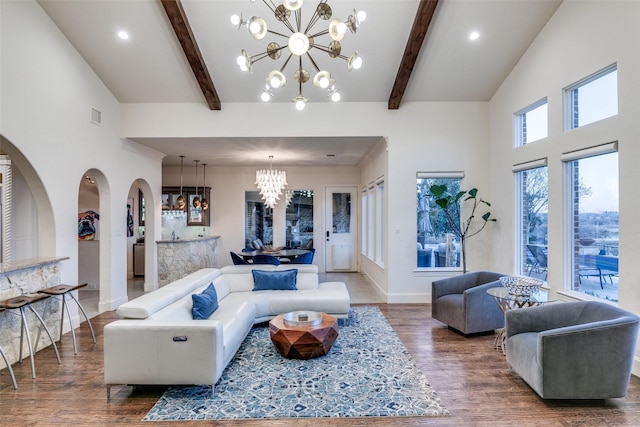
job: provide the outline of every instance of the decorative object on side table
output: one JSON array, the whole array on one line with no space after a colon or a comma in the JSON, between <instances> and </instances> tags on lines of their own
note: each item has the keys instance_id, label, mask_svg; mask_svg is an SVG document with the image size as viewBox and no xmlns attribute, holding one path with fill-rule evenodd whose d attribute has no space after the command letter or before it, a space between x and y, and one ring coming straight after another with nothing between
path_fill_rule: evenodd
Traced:
<instances>
[{"instance_id":1,"label":"decorative object on side table","mask_svg":"<svg viewBox=\"0 0 640 427\"><path fill-rule=\"evenodd\" d=\"M512 294L518 297L528 298L540 288L544 283L543 281L535 278L523 276L504 276L499 278L500 281L505 288Z\"/></svg>"}]
</instances>

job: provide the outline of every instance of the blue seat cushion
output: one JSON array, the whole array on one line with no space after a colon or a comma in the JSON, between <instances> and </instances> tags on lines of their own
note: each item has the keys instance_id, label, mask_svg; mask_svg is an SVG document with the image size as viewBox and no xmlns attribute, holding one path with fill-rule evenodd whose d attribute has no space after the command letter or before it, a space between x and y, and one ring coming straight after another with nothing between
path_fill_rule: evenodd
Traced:
<instances>
[{"instance_id":1,"label":"blue seat cushion","mask_svg":"<svg viewBox=\"0 0 640 427\"><path fill-rule=\"evenodd\" d=\"M252 270L254 281L254 286L253 291L268 290L297 290L296 283L298 269L290 269L292 270L274 271L270 271Z\"/></svg>"},{"instance_id":2,"label":"blue seat cushion","mask_svg":"<svg viewBox=\"0 0 640 427\"><path fill-rule=\"evenodd\" d=\"M212 282L201 294L192 294L192 315L193 319L200 320L208 319L211 314L218 308L219 304L216 290Z\"/></svg>"}]
</instances>

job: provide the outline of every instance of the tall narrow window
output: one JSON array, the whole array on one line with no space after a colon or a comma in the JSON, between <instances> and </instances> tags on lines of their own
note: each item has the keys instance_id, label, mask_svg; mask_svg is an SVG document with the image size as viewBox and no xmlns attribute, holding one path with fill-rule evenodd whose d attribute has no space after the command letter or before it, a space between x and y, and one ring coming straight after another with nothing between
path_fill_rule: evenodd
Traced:
<instances>
[{"instance_id":1,"label":"tall narrow window","mask_svg":"<svg viewBox=\"0 0 640 427\"><path fill-rule=\"evenodd\" d=\"M448 232L447 221L442 211L436 204L433 196L430 191L432 185L446 185L450 193L456 194L460 189L462 173L453 172L449 173L418 173L416 184L417 232L417 268L427 267L438 268L460 268L460 242L456 241L454 236Z\"/></svg>"},{"instance_id":2,"label":"tall narrow window","mask_svg":"<svg viewBox=\"0 0 640 427\"><path fill-rule=\"evenodd\" d=\"M546 280L548 267L547 258L548 223L548 169L545 165L541 167L533 167L521 170L515 168L516 187L518 191L517 219L516 224L519 243L517 250L519 262L517 266L517 273ZM534 166L534 162L529 166ZM543 161L538 163L547 163Z\"/></svg>"},{"instance_id":3,"label":"tall narrow window","mask_svg":"<svg viewBox=\"0 0 640 427\"><path fill-rule=\"evenodd\" d=\"M569 224L571 248L571 289L575 291L614 302L618 302L619 209L618 200L618 151L608 152L617 148L615 143L597 147L595 151L604 151L604 154L592 155L593 151L583 150L591 157L579 157L582 152L563 154L566 170L566 183L568 190L570 211L566 213Z\"/></svg>"},{"instance_id":4,"label":"tall narrow window","mask_svg":"<svg viewBox=\"0 0 640 427\"><path fill-rule=\"evenodd\" d=\"M376 185L377 192L376 203L376 233L375 231L376 239L376 262L380 264L384 263L384 220L385 222L384 213L384 181L379 181Z\"/></svg>"},{"instance_id":5,"label":"tall narrow window","mask_svg":"<svg viewBox=\"0 0 640 427\"><path fill-rule=\"evenodd\" d=\"M577 128L605 118L613 116L618 114L618 96L617 73L617 65L613 65L590 76L565 89L565 130Z\"/></svg>"},{"instance_id":6,"label":"tall narrow window","mask_svg":"<svg viewBox=\"0 0 640 427\"><path fill-rule=\"evenodd\" d=\"M515 146L522 146L537 140L548 137L548 118L547 99L545 98L520 111L515 114Z\"/></svg>"},{"instance_id":7,"label":"tall narrow window","mask_svg":"<svg viewBox=\"0 0 640 427\"><path fill-rule=\"evenodd\" d=\"M367 255L367 235L368 237L367 228L367 192L366 187L362 189L361 196L361 252L363 255Z\"/></svg>"},{"instance_id":8,"label":"tall narrow window","mask_svg":"<svg viewBox=\"0 0 640 427\"><path fill-rule=\"evenodd\" d=\"M375 195L373 187L370 187L367 194L368 202L367 213L368 211L367 220L367 232L368 236L367 238L368 244L367 255L371 260L375 260Z\"/></svg>"}]
</instances>

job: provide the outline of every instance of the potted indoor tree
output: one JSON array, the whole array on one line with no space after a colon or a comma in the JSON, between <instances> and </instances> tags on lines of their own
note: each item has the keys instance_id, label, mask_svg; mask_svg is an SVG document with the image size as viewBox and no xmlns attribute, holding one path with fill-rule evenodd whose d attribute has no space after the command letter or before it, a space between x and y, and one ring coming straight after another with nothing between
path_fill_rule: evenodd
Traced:
<instances>
[{"instance_id":1,"label":"potted indoor tree","mask_svg":"<svg viewBox=\"0 0 640 427\"><path fill-rule=\"evenodd\" d=\"M467 272L466 253L466 240L471 237L476 235L482 231L489 222L495 222L496 218L491 218L491 214L488 210L481 215L481 221L476 220L477 211L480 207L489 208L491 204L478 196L478 191L475 187L467 191L460 190L454 195L449 192L445 184L431 186L430 191L434 198L434 202L442 211L446 220L447 231L459 239L462 258L463 273ZM464 211L469 213L468 217L463 221L461 215L461 207ZM471 206L466 209L462 207L463 203Z\"/></svg>"}]
</instances>

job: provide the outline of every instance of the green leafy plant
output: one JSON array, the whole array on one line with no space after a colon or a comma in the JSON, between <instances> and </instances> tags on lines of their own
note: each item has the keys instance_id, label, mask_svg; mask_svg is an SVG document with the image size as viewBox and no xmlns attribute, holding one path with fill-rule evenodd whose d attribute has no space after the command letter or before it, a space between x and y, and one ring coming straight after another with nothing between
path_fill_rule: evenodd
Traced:
<instances>
[{"instance_id":1,"label":"green leafy plant","mask_svg":"<svg viewBox=\"0 0 640 427\"><path fill-rule=\"evenodd\" d=\"M481 221L476 219L477 211L480 207L490 208L491 204L478 196L478 192L477 187L467 191L463 190L459 191L454 195L450 193L446 185L432 185L429 190L433 196L435 204L442 210L446 219L447 226L447 230L460 240L463 271L465 274L467 270L466 255L466 240L480 233L486 226L490 222L496 221L488 210L480 216ZM469 214L466 220L462 221L460 210L463 204L470 205L470 210L466 210Z\"/></svg>"}]
</instances>

